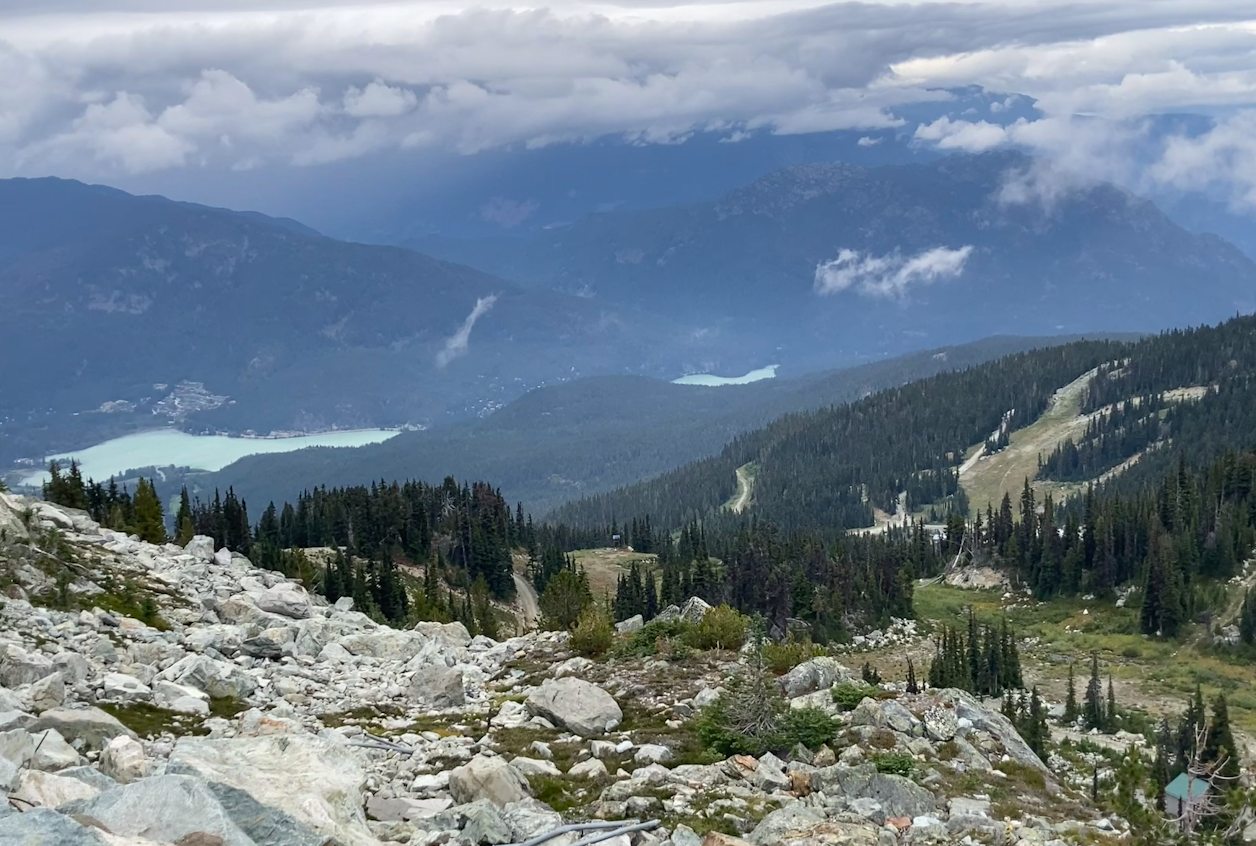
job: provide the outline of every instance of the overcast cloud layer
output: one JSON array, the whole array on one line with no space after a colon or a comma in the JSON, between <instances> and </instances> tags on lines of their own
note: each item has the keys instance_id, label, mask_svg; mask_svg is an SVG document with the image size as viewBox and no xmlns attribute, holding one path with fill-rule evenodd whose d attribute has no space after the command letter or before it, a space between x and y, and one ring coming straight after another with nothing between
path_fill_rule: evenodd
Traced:
<instances>
[{"instance_id":1,"label":"overcast cloud layer","mask_svg":"<svg viewBox=\"0 0 1256 846\"><path fill-rule=\"evenodd\" d=\"M687 2L554 3L545 7L476 6L441 0L348 5L299 0L0 0L0 175L55 174L100 179L180 168L245 170L266 167L308 167L391 149L475 152L506 145L541 145L618 135L645 143L677 141L696 131L724 132L731 141L754 129L783 133L899 127L901 106L946 97L937 89L974 84L1035 97L1043 117L1006 126L960 114L915 129L915 142L948 150L979 150L1015 144L1047 155L1057 168L1088 176L1180 187L1223 186L1237 206L1256 206L1256 89L1256 3L1210 0L954 3ZM1144 115L1174 111L1209 112L1220 122L1208 135L1158 139L1155 164L1130 173L1129 146L1142 141Z\"/></svg>"}]
</instances>

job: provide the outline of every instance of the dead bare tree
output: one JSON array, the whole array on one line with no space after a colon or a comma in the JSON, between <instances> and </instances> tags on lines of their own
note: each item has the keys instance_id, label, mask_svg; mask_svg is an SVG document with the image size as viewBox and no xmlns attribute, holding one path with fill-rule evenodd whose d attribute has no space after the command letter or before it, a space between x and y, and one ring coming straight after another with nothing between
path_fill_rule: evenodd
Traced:
<instances>
[{"instance_id":1,"label":"dead bare tree","mask_svg":"<svg viewBox=\"0 0 1256 846\"><path fill-rule=\"evenodd\" d=\"M1208 730L1206 726L1196 726L1192 755L1187 766L1188 781L1185 800L1179 805L1179 814L1171 819L1183 833L1193 834L1205 820L1221 818L1226 812L1225 804L1220 801L1230 784L1236 781L1238 777L1223 775L1229 760L1228 755L1223 755L1218 761L1204 762L1202 756L1208 740ZM1245 809L1248 813L1237 815L1235 820L1230 823L1227 833L1242 831L1241 821L1245 816L1250 823L1251 809ZM1193 785L1197 780L1206 786L1197 800L1193 795Z\"/></svg>"}]
</instances>

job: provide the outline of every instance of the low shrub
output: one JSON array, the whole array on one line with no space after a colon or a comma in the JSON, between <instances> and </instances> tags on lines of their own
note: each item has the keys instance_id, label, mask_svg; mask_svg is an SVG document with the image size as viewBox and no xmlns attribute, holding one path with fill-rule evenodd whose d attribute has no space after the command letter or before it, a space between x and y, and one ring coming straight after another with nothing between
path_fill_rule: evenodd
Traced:
<instances>
[{"instance_id":1,"label":"low shrub","mask_svg":"<svg viewBox=\"0 0 1256 846\"><path fill-rule=\"evenodd\" d=\"M853 711L865 697L875 697L875 689L866 683L856 682L844 682L835 686L832 691L833 701L844 711Z\"/></svg>"},{"instance_id":2,"label":"low shrub","mask_svg":"<svg viewBox=\"0 0 1256 846\"><path fill-rule=\"evenodd\" d=\"M797 640L790 639L779 643L765 643L762 650L764 666L778 676L783 675L805 661L822 654L824 649L812 643L809 639Z\"/></svg>"},{"instance_id":3,"label":"low shrub","mask_svg":"<svg viewBox=\"0 0 1256 846\"><path fill-rule=\"evenodd\" d=\"M580 614L571 632L570 645L577 653L589 657L599 656L607 652L613 642L614 630L609 617L597 604L590 604Z\"/></svg>"},{"instance_id":4,"label":"low shrub","mask_svg":"<svg viewBox=\"0 0 1256 846\"><path fill-rule=\"evenodd\" d=\"M762 673L746 671L733 676L728 682L725 693L713 704L704 709L697 718L695 729L702 744L724 757L739 754L758 756L769 750L782 748L782 727L788 708L776 680Z\"/></svg>"},{"instance_id":5,"label":"low shrub","mask_svg":"<svg viewBox=\"0 0 1256 846\"><path fill-rule=\"evenodd\" d=\"M730 606L722 605L708 611L697 625L693 628L689 637L689 643L695 648L704 650L713 649L738 650L745 643L747 635L747 619Z\"/></svg>"},{"instance_id":6,"label":"low shrub","mask_svg":"<svg viewBox=\"0 0 1256 846\"><path fill-rule=\"evenodd\" d=\"M832 742L839 730L839 724L820 708L800 708L789 710L781 720L781 748L790 748L800 743L809 750L816 750L821 746Z\"/></svg>"},{"instance_id":7,"label":"low shrub","mask_svg":"<svg viewBox=\"0 0 1256 846\"><path fill-rule=\"evenodd\" d=\"M626 638L616 651L624 657L650 657L661 653L666 654L674 653L682 640L687 640L693 628L691 624L677 620L666 621L652 620Z\"/></svg>"},{"instance_id":8,"label":"low shrub","mask_svg":"<svg viewBox=\"0 0 1256 846\"><path fill-rule=\"evenodd\" d=\"M915 768L915 761L911 753L884 753L871 755L871 760L876 766L879 773L910 777Z\"/></svg>"}]
</instances>

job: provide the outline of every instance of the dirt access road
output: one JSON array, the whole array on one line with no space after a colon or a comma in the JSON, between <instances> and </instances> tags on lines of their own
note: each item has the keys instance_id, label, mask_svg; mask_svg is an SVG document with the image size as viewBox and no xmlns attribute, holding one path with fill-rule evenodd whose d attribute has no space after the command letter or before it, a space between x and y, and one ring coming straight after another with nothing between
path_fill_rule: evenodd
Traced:
<instances>
[{"instance_id":1,"label":"dirt access road","mask_svg":"<svg viewBox=\"0 0 1256 846\"><path fill-rule=\"evenodd\" d=\"M517 572L512 573L517 593L517 613L520 618L523 629L527 630L535 627L539 621L539 613L538 598L534 587L529 579Z\"/></svg>"}]
</instances>

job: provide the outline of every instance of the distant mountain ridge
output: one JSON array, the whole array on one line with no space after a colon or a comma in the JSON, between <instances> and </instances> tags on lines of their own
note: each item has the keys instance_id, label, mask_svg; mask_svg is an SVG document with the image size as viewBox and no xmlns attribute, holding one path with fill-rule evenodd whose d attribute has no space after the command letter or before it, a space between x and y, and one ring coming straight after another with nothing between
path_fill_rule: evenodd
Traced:
<instances>
[{"instance_id":1,"label":"distant mountain ridge","mask_svg":"<svg viewBox=\"0 0 1256 846\"><path fill-rule=\"evenodd\" d=\"M888 352L963 341L1001 331L1040 333L1148 330L1213 321L1256 307L1256 264L1219 237L1186 233L1151 203L1106 183L1084 186L1036 200L1032 159L1014 152L955 156L928 163L867 168L837 163L805 165L778 170L713 202L643 211L599 213L530 238L417 240L414 246L534 286L576 293L598 301L701 316L707 329L765 356L780 348L783 360L814 365L817 348ZM912 272L910 263L939 250L964 257L959 269L949 275ZM817 291L820 269L847 256L847 285L826 295ZM1009 200L1009 186L1022 195Z\"/></svg>"},{"instance_id":2,"label":"distant mountain ridge","mask_svg":"<svg viewBox=\"0 0 1256 846\"><path fill-rule=\"evenodd\" d=\"M591 373L636 371L673 373L686 337L658 315L644 321L628 310L544 290L526 290L488 274L403 249L334 241L297 223L53 179L0 180L0 336L23 363L0 374L0 419L9 418L6 434L71 424L70 414L90 411L106 401L160 398L162 386L193 380L234 402L195 419L208 428L269 430L428 422L479 413L534 386ZM86 446L48 435L55 447ZM27 448L7 437L4 452L8 451ZM90 418L115 426L122 416Z\"/></svg>"}]
</instances>

